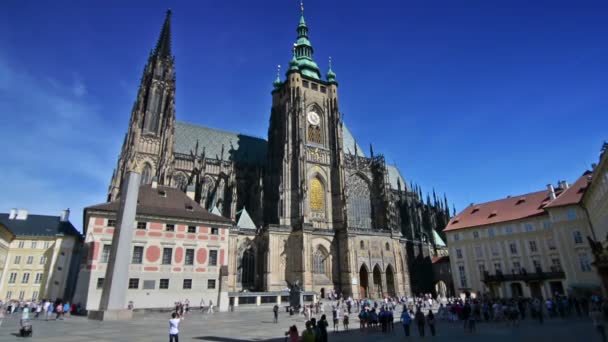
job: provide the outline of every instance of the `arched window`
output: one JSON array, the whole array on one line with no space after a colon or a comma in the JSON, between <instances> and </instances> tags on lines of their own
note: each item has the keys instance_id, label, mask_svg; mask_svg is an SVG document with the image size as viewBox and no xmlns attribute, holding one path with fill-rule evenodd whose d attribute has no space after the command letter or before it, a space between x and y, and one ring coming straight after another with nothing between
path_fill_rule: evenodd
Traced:
<instances>
[{"instance_id":1,"label":"arched window","mask_svg":"<svg viewBox=\"0 0 608 342\"><path fill-rule=\"evenodd\" d=\"M316 211L324 211L325 207L325 193L323 184L319 178L316 177L311 180L310 189L310 206L311 210Z\"/></svg>"},{"instance_id":2,"label":"arched window","mask_svg":"<svg viewBox=\"0 0 608 342\"><path fill-rule=\"evenodd\" d=\"M360 241L360 249L363 249L361 250L365 249L365 245L364 241Z\"/></svg>"},{"instance_id":3,"label":"arched window","mask_svg":"<svg viewBox=\"0 0 608 342\"><path fill-rule=\"evenodd\" d=\"M347 180L347 204L348 226L354 228L372 229L372 214L371 195L369 186L366 180L364 180L360 175L352 175Z\"/></svg>"},{"instance_id":4,"label":"arched window","mask_svg":"<svg viewBox=\"0 0 608 342\"><path fill-rule=\"evenodd\" d=\"M187 184L188 183L187 179L183 174L179 173L173 177L174 186L175 186L181 190L183 191L186 190Z\"/></svg>"},{"instance_id":5,"label":"arched window","mask_svg":"<svg viewBox=\"0 0 608 342\"><path fill-rule=\"evenodd\" d=\"M390 251L390 246L388 242L385 244L385 247L386 251Z\"/></svg>"},{"instance_id":6,"label":"arched window","mask_svg":"<svg viewBox=\"0 0 608 342\"><path fill-rule=\"evenodd\" d=\"M308 141L309 143L322 144L322 138L321 129L319 125L314 125L310 124L308 127Z\"/></svg>"},{"instance_id":7,"label":"arched window","mask_svg":"<svg viewBox=\"0 0 608 342\"><path fill-rule=\"evenodd\" d=\"M148 104L146 116L144 122L144 132L147 133L157 134L158 132L162 102L162 89L152 88L151 95Z\"/></svg>"},{"instance_id":8,"label":"arched window","mask_svg":"<svg viewBox=\"0 0 608 342\"><path fill-rule=\"evenodd\" d=\"M320 248L318 249L317 249L313 256L313 273L316 274L327 274L328 267L326 267L327 265L328 260L328 256L326 252Z\"/></svg>"},{"instance_id":9,"label":"arched window","mask_svg":"<svg viewBox=\"0 0 608 342\"><path fill-rule=\"evenodd\" d=\"M141 176L141 184L150 184L152 179L152 168L150 164L145 162Z\"/></svg>"},{"instance_id":10,"label":"arched window","mask_svg":"<svg viewBox=\"0 0 608 342\"><path fill-rule=\"evenodd\" d=\"M242 287L249 289L253 288L255 284L255 257L254 252L252 248L249 248L244 251L241 262L241 275L242 273L241 279Z\"/></svg>"}]
</instances>

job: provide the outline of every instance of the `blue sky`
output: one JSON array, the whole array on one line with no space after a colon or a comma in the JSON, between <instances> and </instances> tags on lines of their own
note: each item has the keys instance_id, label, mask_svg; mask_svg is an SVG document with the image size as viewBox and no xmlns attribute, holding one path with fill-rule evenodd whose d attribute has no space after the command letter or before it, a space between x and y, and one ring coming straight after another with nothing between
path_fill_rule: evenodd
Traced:
<instances>
[{"instance_id":1,"label":"blue sky","mask_svg":"<svg viewBox=\"0 0 608 342\"><path fill-rule=\"evenodd\" d=\"M316 60L325 73L328 57L332 56L340 87L340 105L347 124L362 147L373 141L375 151L384 154L389 162L397 164L406 179L420 184L424 190L447 194L458 210L468 205L545 188L545 184L562 179L573 181L597 159L602 142L608 138L608 41L608 3L604 1L409 1L309 0L304 3ZM0 213L15 207L29 208L30 212L57 215L62 208L71 207L73 223L81 230L82 207L103 202L127 125L143 67L159 33L166 8L173 8L173 51L176 56L177 84L177 119L266 138L271 101L270 92L277 64L288 65L299 13L297 0L249 1L58 1L5 1L0 12L0 114L2 155L0 159Z\"/></svg>"}]
</instances>

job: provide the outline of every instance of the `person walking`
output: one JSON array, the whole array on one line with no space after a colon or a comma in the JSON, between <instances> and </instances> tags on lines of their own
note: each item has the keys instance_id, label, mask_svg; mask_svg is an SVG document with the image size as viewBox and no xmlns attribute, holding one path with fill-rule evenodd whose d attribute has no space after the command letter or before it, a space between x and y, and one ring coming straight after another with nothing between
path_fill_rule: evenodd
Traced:
<instances>
[{"instance_id":1,"label":"person walking","mask_svg":"<svg viewBox=\"0 0 608 342\"><path fill-rule=\"evenodd\" d=\"M412 320L410 315L405 306L401 315L401 319L400 319L404 329L405 336L408 337L410 336L410 328L411 320Z\"/></svg>"},{"instance_id":2,"label":"person walking","mask_svg":"<svg viewBox=\"0 0 608 342\"><path fill-rule=\"evenodd\" d=\"M299 342L299 335L298 330L296 325L292 325L289 330L285 334L287 337L287 342Z\"/></svg>"},{"instance_id":3,"label":"person walking","mask_svg":"<svg viewBox=\"0 0 608 342\"><path fill-rule=\"evenodd\" d=\"M317 324L317 327L320 334L320 341L318 338L317 341L324 342L328 342L328 333L327 331L328 323L325 315L322 315L321 318Z\"/></svg>"},{"instance_id":4,"label":"person walking","mask_svg":"<svg viewBox=\"0 0 608 342\"><path fill-rule=\"evenodd\" d=\"M169 342L179 342L178 333L179 335L179 324L181 320L179 315L177 312L173 312L171 317L172 317L169 321L170 326L169 329Z\"/></svg>"},{"instance_id":5,"label":"person walking","mask_svg":"<svg viewBox=\"0 0 608 342\"><path fill-rule=\"evenodd\" d=\"M212 300L209 300L209 303L208 314L213 314L213 304Z\"/></svg>"},{"instance_id":6,"label":"person walking","mask_svg":"<svg viewBox=\"0 0 608 342\"><path fill-rule=\"evenodd\" d=\"M315 342L315 335L313 330L311 321L306 321L305 326L306 328L302 334L302 342Z\"/></svg>"},{"instance_id":7,"label":"person walking","mask_svg":"<svg viewBox=\"0 0 608 342\"><path fill-rule=\"evenodd\" d=\"M275 306L273 308L274 322L275 324L278 323L278 313L279 309L278 305L275 304Z\"/></svg>"},{"instance_id":8,"label":"person walking","mask_svg":"<svg viewBox=\"0 0 608 342\"><path fill-rule=\"evenodd\" d=\"M425 335L425 317L423 313L420 308L419 306L415 315L415 320L417 324L420 337L424 337Z\"/></svg>"},{"instance_id":9,"label":"person walking","mask_svg":"<svg viewBox=\"0 0 608 342\"><path fill-rule=\"evenodd\" d=\"M426 317L427 324L428 324L431 335L431 336L435 336L436 331L435 330L435 317L431 309L429 309L429 311Z\"/></svg>"},{"instance_id":10,"label":"person walking","mask_svg":"<svg viewBox=\"0 0 608 342\"><path fill-rule=\"evenodd\" d=\"M607 340L604 323L604 318L600 309L596 304L594 304L589 314L590 317L594 326L598 332L601 338L601 342L606 342Z\"/></svg>"},{"instance_id":11,"label":"person walking","mask_svg":"<svg viewBox=\"0 0 608 342\"><path fill-rule=\"evenodd\" d=\"M46 317L46 321L48 321L52 317L54 306L52 303L48 302L47 302Z\"/></svg>"},{"instance_id":12,"label":"person walking","mask_svg":"<svg viewBox=\"0 0 608 342\"><path fill-rule=\"evenodd\" d=\"M344 313L343 322L343 326L345 331L348 331L349 320L349 316L348 312L346 312Z\"/></svg>"}]
</instances>

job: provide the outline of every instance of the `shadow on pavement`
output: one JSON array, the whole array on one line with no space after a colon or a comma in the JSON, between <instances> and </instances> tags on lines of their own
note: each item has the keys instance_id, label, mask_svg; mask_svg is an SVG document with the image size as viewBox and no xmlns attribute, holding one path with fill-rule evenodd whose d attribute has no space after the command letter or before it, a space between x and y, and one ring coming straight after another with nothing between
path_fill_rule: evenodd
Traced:
<instances>
[{"instance_id":1,"label":"shadow on pavement","mask_svg":"<svg viewBox=\"0 0 608 342\"><path fill-rule=\"evenodd\" d=\"M285 341L285 338L281 338L261 339L263 338L257 339L240 339L223 337L211 336L201 336L199 337L195 337L192 339L199 340L203 340L219 342L241 342L250 341L271 342L281 342Z\"/></svg>"}]
</instances>

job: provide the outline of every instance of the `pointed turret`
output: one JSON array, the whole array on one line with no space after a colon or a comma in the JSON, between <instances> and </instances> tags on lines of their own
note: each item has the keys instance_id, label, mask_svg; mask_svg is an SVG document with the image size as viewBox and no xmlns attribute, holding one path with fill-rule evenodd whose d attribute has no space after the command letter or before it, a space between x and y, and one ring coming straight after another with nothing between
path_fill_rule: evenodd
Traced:
<instances>
[{"instance_id":1,"label":"pointed turret","mask_svg":"<svg viewBox=\"0 0 608 342\"><path fill-rule=\"evenodd\" d=\"M337 85L336 74L333 72L332 67L332 59L333 58L329 57L329 66L328 71L326 75L326 79L328 83L332 83Z\"/></svg>"},{"instance_id":2,"label":"pointed turret","mask_svg":"<svg viewBox=\"0 0 608 342\"><path fill-rule=\"evenodd\" d=\"M172 56L171 49L171 27L170 23L171 19L171 11L169 8L166 13L165 19L162 28L154 53L155 56L161 58L169 58Z\"/></svg>"},{"instance_id":3,"label":"pointed turret","mask_svg":"<svg viewBox=\"0 0 608 342\"><path fill-rule=\"evenodd\" d=\"M280 71L281 67L279 64L277 67L277 73L275 81L273 83L274 90L278 90L281 87L282 83L281 79L280 78Z\"/></svg>"},{"instance_id":4,"label":"pointed turret","mask_svg":"<svg viewBox=\"0 0 608 342\"><path fill-rule=\"evenodd\" d=\"M321 78L321 73L319 68L313 59L314 50L308 38L308 28L304 16L304 7L302 2L301 4L301 14L299 24L297 30L298 38L295 44L295 55L299 68L303 75L320 80Z\"/></svg>"}]
</instances>

